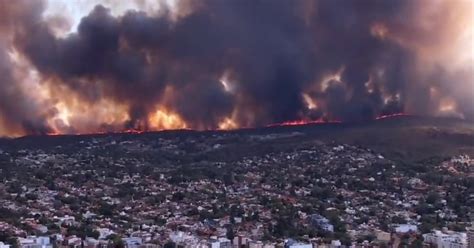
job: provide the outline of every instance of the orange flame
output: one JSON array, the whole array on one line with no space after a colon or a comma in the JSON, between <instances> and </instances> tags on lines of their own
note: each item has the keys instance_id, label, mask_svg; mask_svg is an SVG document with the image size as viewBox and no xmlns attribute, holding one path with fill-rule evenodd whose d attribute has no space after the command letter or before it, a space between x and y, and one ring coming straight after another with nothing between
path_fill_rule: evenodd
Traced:
<instances>
[{"instance_id":1,"label":"orange flame","mask_svg":"<svg viewBox=\"0 0 474 248\"><path fill-rule=\"evenodd\" d=\"M285 126L295 126L313 124L338 124L342 123L342 121L336 120L327 120L320 118L321 119L311 120L298 120L288 121L280 123L275 123L267 125L266 127Z\"/></svg>"}]
</instances>

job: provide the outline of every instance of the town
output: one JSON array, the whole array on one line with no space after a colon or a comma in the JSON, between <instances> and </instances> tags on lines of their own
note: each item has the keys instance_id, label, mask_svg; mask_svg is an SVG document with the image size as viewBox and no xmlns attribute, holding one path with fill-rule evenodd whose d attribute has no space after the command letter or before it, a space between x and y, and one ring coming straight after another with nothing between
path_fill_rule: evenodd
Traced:
<instances>
[{"instance_id":1,"label":"town","mask_svg":"<svg viewBox=\"0 0 474 248\"><path fill-rule=\"evenodd\" d=\"M0 143L0 248L18 247L31 248L66 247L237 247L261 248L282 247L301 248L322 247L474 247L474 229L472 225L474 208L474 159L462 154L450 157L436 157L409 164L387 158L382 154L365 147L303 138L306 134L299 132L251 133L244 134L233 132L196 132L198 133L115 134L63 137L46 137L46 141L28 140L7 140Z\"/></svg>"}]
</instances>

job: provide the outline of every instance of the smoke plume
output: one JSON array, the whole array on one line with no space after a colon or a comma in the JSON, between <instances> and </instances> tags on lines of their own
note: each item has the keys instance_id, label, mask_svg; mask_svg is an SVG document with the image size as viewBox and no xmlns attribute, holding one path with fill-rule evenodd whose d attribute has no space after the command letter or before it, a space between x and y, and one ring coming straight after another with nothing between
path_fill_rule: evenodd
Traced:
<instances>
[{"instance_id":1,"label":"smoke plume","mask_svg":"<svg viewBox=\"0 0 474 248\"><path fill-rule=\"evenodd\" d=\"M382 115L401 113L424 115L449 115L469 119L474 119L473 24L472 2L468 0L451 1L371 0L227 0L177 1L171 6L163 3L155 11L133 9L114 15L113 8L121 2L98 4L80 20L75 31L63 32L69 25L67 16L49 16L44 13L52 2L0 0L0 134L11 136L36 133L82 133L131 129L148 130L176 128L212 129L257 126L296 120L332 120L355 122L370 120Z\"/></svg>"}]
</instances>

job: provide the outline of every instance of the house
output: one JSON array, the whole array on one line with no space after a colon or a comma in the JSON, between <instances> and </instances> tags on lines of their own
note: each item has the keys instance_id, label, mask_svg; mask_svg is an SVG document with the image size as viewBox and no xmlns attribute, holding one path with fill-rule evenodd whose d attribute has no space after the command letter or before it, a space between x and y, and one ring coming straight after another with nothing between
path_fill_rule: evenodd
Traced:
<instances>
[{"instance_id":1,"label":"house","mask_svg":"<svg viewBox=\"0 0 474 248\"><path fill-rule=\"evenodd\" d=\"M209 247L212 248L232 248L232 245L230 240L226 238L220 237L222 238L215 239L210 241L209 243Z\"/></svg>"},{"instance_id":2,"label":"house","mask_svg":"<svg viewBox=\"0 0 474 248\"><path fill-rule=\"evenodd\" d=\"M332 248L341 247L342 245L340 241L338 240L332 240L330 246Z\"/></svg>"},{"instance_id":3,"label":"house","mask_svg":"<svg viewBox=\"0 0 474 248\"><path fill-rule=\"evenodd\" d=\"M474 248L474 223L472 223L471 227L468 227L467 230L468 248Z\"/></svg>"},{"instance_id":4,"label":"house","mask_svg":"<svg viewBox=\"0 0 474 248\"><path fill-rule=\"evenodd\" d=\"M400 225L395 225L394 228L396 233L404 233L413 232L417 232L418 230L416 225L408 224L398 224Z\"/></svg>"},{"instance_id":5,"label":"house","mask_svg":"<svg viewBox=\"0 0 474 248\"><path fill-rule=\"evenodd\" d=\"M97 230L99 233L99 239L107 239L108 236L112 234L113 234L115 233L111 230L107 228L98 228Z\"/></svg>"},{"instance_id":6,"label":"house","mask_svg":"<svg viewBox=\"0 0 474 248\"><path fill-rule=\"evenodd\" d=\"M87 248L94 248L99 247L100 242L97 240L93 238L89 237L87 237L84 242L84 247Z\"/></svg>"},{"instance_id":7,"label":"house","mask_svg":"<svg viewBox=\"0 0 474 248\"><path fill-rule=\"evenodd\" d=\"M127 248L137 248L142 245L142 239L138 237L130 237L128 238L124 238L122 239L124 243Z\"/></svg>"},{"instance_id":8,"label":"house","mask_svg":"<svg viewBox=\"0 0 474 248\"><path fill-rule=\"evenodd\" d=\"M50 238L46 236L42 236L38 237L34 236L29 236L25 238L18 238L19 247L24 248L51 248L53 247L51 243L50 242Z\"/></svg>"},{"instance_id":9,"label":"house","mask_svg":"<svg viewBox=\"0 0 474 248\"><path fill-rule=\"evenodd\" d=\"M63 217L53 217L54 220L57 220L57 224L59 225L63 225L63 224L68 226L73 225L75 221L75 217L73 216L66 215Z\"/></svg>"},{"instance_id":10,"label":"house","mask_svg":"<svg viewBox=\"0 0 474 248\"><path fill-rule=\"evenodd\" d=\"M288 239L285 243L284 247L287 248L310 248L314 247L311 245L313 244L305 243L298 242L292 239Z\"/></svg>"},{"instance_id":11,"label":"house","mask_svg":"<svg viewBox=\"0 0 474 248\"><path fill-rule=\"evenodd\" d=\"M333 232L334 232L334 227L327 218L324 217L318 214L315 214L311 215L311 225L316 228L319 228L326 231Z\"/></svg>"},{"instance_id":12,"label":"house","mask_svg":"<svg viewBox=\"0 0 474 248\"><path fill-rule=\"evenodd\" d=\"M376 233L376 239L379 241L385 242L389 242L391 239L391 235L390 233L379 230L377 230Z\"/></svg>"},{"instance_id":13,"label":"house","mask_svg":"<svg viewBox=\"0 0 474 248\"><path fill-rule=\"evenodd\" d=\"M6 244L2 242L0 242L0 248L10 248L10 245Z\"/></svg>"},{"instance_id":14,"label":"house","mask_svg":"<svg viewBox=\"0 0 474 248\"><path fill-rule=\"evenodd\" d=\"M249 241L248 243L248 247L251 248L263 248L263 242L261 241Z\"/></svg>"},{"instance_id":15,"label":"house","mask_svg":"<svg viewBox=\"0 0 474 248\"><path fill-rule=\"evenodd\" d=\"M66 243L69 247L78 248L82 246L82 239L78 237L77 237L74 235L67 237L65 240Z\"/></svg>"},{"instance_id":16,"label":"house","mask_svg":"<svg viewBox=\"0 0 474 248\"><path fill-rule=\"evenodd\" d=\"M467 237L466 233L461 232L445 231L435 230L430 233L424 234L423 233L424 243L428 245L432 245L441 248L466 248L467 246Z\"/></svg>"},{"instance_id":17,"label":"house","mask_svg":"<svg viewBox=\"0 0 474 248\"><path fill-rule=\"evenodd\" d=\"M48 246L46 239L39 239L35 236L29 236L25 238L18 238L18 242L20 247L25 248L43 248ZM44 243L44 247L43 245Z\"/></svg>"},{"instance_id":18,"label":"house","mask_svg":"<svg viewBox=\"0 0 474 248\"><path fill-rule=\"evenodd\" d=\"M233 242L234 246L239 247L239 248L243 246L246 246L248 242L248 238L244 237L246 236L240 235L236 235L233 240Z\"/></svg>"},{"instance_id":19,"label":"house","mask_svg":"<svg viewBox=\"0 0 474 248\"><path fill-rule=\"evenodd\" d=\"M33 225L32 228L37 231L44 234L44 233L48 232L48 228L46 226L39 224L35 224L37 225Z\"/></svg>"}]
</instances>

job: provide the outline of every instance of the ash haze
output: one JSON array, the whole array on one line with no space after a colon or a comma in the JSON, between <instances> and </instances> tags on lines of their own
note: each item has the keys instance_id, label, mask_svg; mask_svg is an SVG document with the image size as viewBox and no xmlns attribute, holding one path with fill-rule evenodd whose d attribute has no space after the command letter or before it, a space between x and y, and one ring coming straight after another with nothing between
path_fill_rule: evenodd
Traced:
<instances>
[{"instance_id":1,"label":"ash haze","mask_svg":"<svg viewBox=\"0 0 474 248\"><path fill-rule=\"evenodd\" d=\"M0 136L19 136L28 134L87 133L130 130L197 129L223 129L260 126L289 121L333 121L356 122L370 120L382 115L403 113L428 116L450 116L470 120L474 118L473 28L474 24L473 1L469 0L360 0L246 0L238 1L228 0L122 1L104 0L50 1L0 0Z\"/></svg>"}]
</instances>

